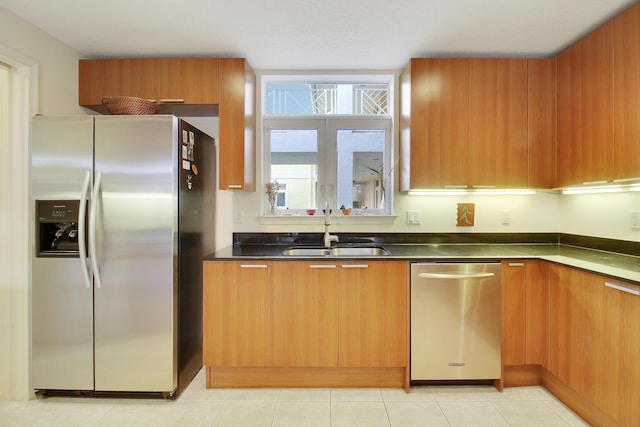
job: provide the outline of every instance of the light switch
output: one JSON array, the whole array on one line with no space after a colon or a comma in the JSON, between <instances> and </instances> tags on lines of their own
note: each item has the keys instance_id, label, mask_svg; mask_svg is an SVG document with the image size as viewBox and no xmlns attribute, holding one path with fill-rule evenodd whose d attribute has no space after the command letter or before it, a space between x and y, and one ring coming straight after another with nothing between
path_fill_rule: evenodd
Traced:
<instances>
[{"instance_id":1,"label":"light switch","mask_svg":"<svg viewBox=\"0 0 640 427\"><path fill-rule=\"evenodd\" d=\"M502 213L501 217L502 217L501 221L502 225L510 225L511 223L511 211L509 210L503 210Z\"/></svg>"},{"instance_id":2,"label":"light switch","mask_svg":"<svg viewBox=\"0 0 640 427\"><path fill-rule=\"evenodd\" d=\"M233 211L233 220L235 224L242 224L243 220L243 210L239 209Z\"/></svg>"},{"instance_id":3,"label":"light switch","mask_svg":"<svg viewBox=\"0 0 640 427\"><path fill-rule=\"evenodd\" d=\"M420 211L416 210L408 210L407 213L407 224L416 225L417 225L421 224L421 220Z\"/></svg>"},{"instance_id":4,"label":"light switch","mask_svg":"<svg viewBox=\"0 0 640 427\"><path fill-rule=\"evenodd\" d=\"M630 214L630 227L633 229L640 229L640 211L631 211Z\"/></svg>"}]
</instances>

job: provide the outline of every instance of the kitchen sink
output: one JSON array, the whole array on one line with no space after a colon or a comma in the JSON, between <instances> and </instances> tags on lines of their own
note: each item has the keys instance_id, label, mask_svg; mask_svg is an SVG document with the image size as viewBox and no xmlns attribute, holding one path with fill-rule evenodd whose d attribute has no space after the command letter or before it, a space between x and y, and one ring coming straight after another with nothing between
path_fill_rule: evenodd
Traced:
<instances>
[{"instance_id":1,"label":"kitchen sink","mask_svg":"<svg viewBox=\"0 0 640 427\"><path fill-rule=\"evenodd\" d=\"M385 249L381 247L335 247L330 249L326 248L312 247L289 247L283 251L283 255L292 256L338 256L336 257L345 256L378 256L389 255L389 252Z\"/></svg>"},{"instance_id":2,"label":"kitchen sink","mask_svg":"<svg viewBox=\"0 0 640 427\"><path fill-rule=\"evenodd\" d=\"M381 247L336 247L331 249L332 255L339 256L378 256L389 255L389 252L385 249Z\"/></svg>"},{"instance_id":3,"label":"kitchen sink","mask_svg":"<svg viewBox=\"0 0 640 427\"><path fill-rule=\"evenodd\" d=\"M283 254L290 256L327 256L331 255L331 250L327 248L320 248L298 247L291 247L284 250Z\"/></svg>"}]
</instances>

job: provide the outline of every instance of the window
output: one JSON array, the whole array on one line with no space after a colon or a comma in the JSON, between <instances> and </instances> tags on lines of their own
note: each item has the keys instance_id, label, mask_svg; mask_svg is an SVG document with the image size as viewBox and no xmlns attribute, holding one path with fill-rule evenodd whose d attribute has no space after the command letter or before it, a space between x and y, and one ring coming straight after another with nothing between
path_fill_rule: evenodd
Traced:
<instances>
[{"instance_id":1,"label":"window","mask_svg":"<svg viewBox=\"0 0 640 427\"><path fill-rule=\"evenodd\" d=\"M265 182L276 181L280 184L277 206L279 210L286 209L293 214L303 214L306 208L323 208L328 201L332 209L353 208L353 215L385 215L391 213L389 200L393 193L392 172L391 118L388 114L389 84L271 84L267 83L265 124Z\"/></svg>"}]
</instances>

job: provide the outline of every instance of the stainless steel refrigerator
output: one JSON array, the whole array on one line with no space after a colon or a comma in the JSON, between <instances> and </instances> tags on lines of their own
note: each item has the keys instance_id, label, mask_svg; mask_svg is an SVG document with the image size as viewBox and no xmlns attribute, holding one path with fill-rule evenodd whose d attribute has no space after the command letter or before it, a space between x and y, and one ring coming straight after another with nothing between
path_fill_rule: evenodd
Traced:
<instances>
[{"instance_id":1,"label":"stainless steel refrigerator","mask_svg":"<svg viewBox=\"0 0 640 427\"><path fill-rule=\"evenodd\" d=\"M169 115L111 116L34 117L32 121L31 184L34 232L32 268L32 386L40 392L67 391L97 393L104 392L155 393L172 398L190 382L202 364L202 257L214 248L215 147L213 139L179 118Z\"/></svg>"}]
</instances>

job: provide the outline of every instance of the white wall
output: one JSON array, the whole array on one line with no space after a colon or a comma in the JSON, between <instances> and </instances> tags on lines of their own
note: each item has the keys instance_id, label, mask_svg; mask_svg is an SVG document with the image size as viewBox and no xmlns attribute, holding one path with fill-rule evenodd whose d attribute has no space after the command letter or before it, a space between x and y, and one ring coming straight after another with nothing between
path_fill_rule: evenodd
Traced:
<instances>
[{"instance_id":1,"label":"white wall","mask_svg":"<svg viewBox=\"0 0 640 427\"><path fill-rule=\"evenodd\" d=\"M49 115L60 115L81 114L85 112L78 104L78 60L81 56L76 52L47 34L13 14L4 8L0 7L0 44L5 46L24 56L32 59L35 64L39 64L40 73L39 96L39 113Z\"/></svg>"},{"instance_id":2,"label":"white wall","mask_svg":"<svg viewBox=\"0 0 640 427\"><path fill-rule=\"evenodd\" d=\"M369 219L351 216L343 221L333 220L332 232L371 232L422 233L445 232L455 233L460 232L504 232L508 233L525 232L559 232L560 195L542 192L533 195L429 196L412 196L395 193L395 221L387 221L373 222ZM233 230L237 232L323 232L323 222L319 219L315 222L290 220L285 217L279 218L279 224L272 220L262 222L257 219L262 213L261 194L255 193L245 194L238 193L235 197L234 209L243 210L244 224L234 224ZM456 203L475 203L475 227L456 227ZM421 225L407 225L407 210L419 210L421 218ZM504 210L509 212L510 224L505 226L502 222Z\"/></svg>"},{"instance_id":3,"label":"white wall","mask_svg":"<svg viewBox=\"0 0 640 427\"><path fill-rule=\"evenodd\" d=\"M575 234L640 242L640 229L630 229L630 211L640 211L640 192L624 192L624 193L577 195L562 195L560 209L561 214L560 221L560 229L565 233Z\"/></svg>"},{"instance_id":4,"label":"white wall","mask_svg":"<svg viewBox=\"0 0 640 427\"><path fill-rule=\"evenodd\" d=\"M0 164L7 179L0 180L0 222L4 227L3 237L0 243L3 256L0 260L0 306L3 310L0 333L0 398L25 400L32 396L30 381L30 249L28 244L31 232L28 206L29 170L29 145L28 120L22 120L18 117L9 116L11 137L0 140L2 156ZM53 114L78 114L84 111L77 105L78 91L77 53L52 38L4 9L0 7L0 58L14 67L23 76L33 76L34 84L30 86L28 77L13 80L22 92L16 91L12 97L11 113L28 116L34 113Z\"/></svg>"}]
</instances>

